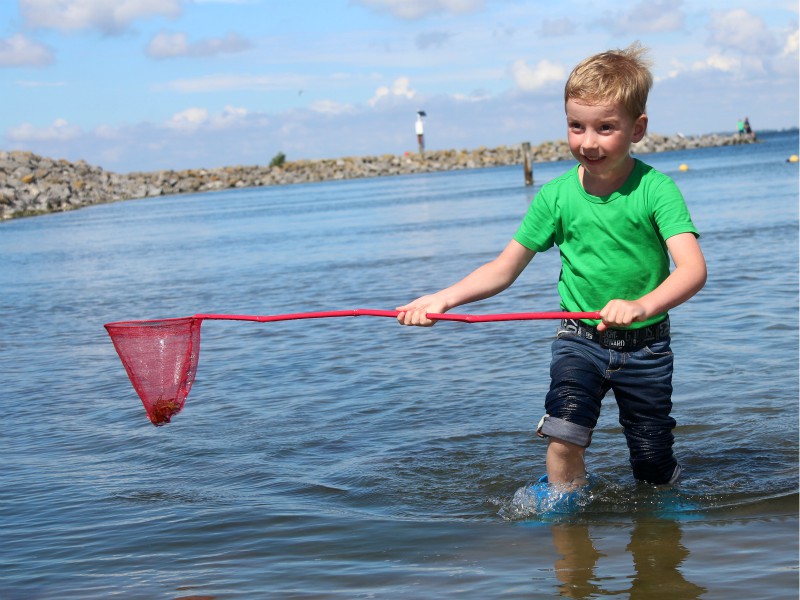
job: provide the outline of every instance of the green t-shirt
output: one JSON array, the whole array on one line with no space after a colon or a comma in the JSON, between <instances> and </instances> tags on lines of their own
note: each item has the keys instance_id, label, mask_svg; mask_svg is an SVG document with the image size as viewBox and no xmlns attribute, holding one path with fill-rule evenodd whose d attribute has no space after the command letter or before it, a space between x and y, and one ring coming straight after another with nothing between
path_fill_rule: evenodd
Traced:
<instances>
[{"instance_id":1,"label":"green t-shirt","mask_svg":"<svg viewBox=\"0 0 800 600\"><path fill-rule=\"evenodd\" d=\"M580 182L577 165L565 174L545 184L537 194L514 237L517 242L536 252L542 252L555 245L559 247L562 265L558 286L563 310L580 312L601 310L611 299L634 300L652 291L666 279L670 272L670 259L665 240L674 235L689 232L699 237L681 193L672 179L637 159L630 175L624 184L610 195L601 197L587 194ZM663 320L664 315L658 315L649 320L633 324L632 328L643 327Z\"/></svg>"}]
</instances>

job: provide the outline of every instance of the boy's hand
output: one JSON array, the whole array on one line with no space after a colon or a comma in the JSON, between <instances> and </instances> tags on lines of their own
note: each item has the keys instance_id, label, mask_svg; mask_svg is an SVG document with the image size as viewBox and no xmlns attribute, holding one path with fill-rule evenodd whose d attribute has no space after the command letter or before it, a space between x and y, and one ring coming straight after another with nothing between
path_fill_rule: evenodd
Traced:
<instances>
[{"instance_id":1,"label":"boy's hand","mask_svg":"<svg viewBox=\"0 0 800 600\"><path fill-rule=\"evenodd\" d=\"M600 312L602 321L597 327L598 331L603 331L608 328L619 328L628 327L634 322L643 320L647 318L645 310L641 303L634 301L629 301L617 299L610 301Z\"/></svg>"},{"instance_id":2,"label":"boy's hand","mask_svg":"<svg viewBox=\"0 0 800 600\"><path fill-rule=\"evenodd\" d=\"M435 324L436 321L428 319L426 313L440 314L446 312L447 308L446 304L434 295L426 295L408 304L396 308L399 313L397 317L398 322L403 325L411 325L429 327Z\"/></svg>"}]
</instances>

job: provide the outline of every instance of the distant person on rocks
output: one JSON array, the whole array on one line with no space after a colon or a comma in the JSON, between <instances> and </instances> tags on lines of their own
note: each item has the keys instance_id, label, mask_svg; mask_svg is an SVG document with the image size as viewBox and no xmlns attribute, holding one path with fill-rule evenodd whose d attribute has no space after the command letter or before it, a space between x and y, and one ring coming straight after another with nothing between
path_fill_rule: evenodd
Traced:
<instances>
[{"instance_id":1,"label":"distant person on rocks","mask_svg":"<svg viewBox=\"0 0 800 600\"><path fill-rule=\"evenodd\" d=\"M567 81L564 94L568 143L578 165L541 187L511 241L499 255L453 285L398 307L398 321L403 325L432 326L428 313L443 313L458 306L494 296L509 287L537 254L558 245L562 267L558 285L562 310L578 312L600 311L601 321L563 320L552 345L551 382L537 434L547 439L546 472L530 490L543 506L557 506L561 499L567 501L587 485L585 455L599 417L602 400L609 390L614 392L635 478L655 485L676 482L682 470L673 453L672 382L673 365L668 311L693 297L706 283L706 263L698 242L698 235L682 195L672 179L630 155L631 145L644 137L648 123L645 104L653 82L644 48L636 42L627 49L604 52L587 58L575 67ZM676 266L670 273L670 257Z\"/></svg>"},{"instance_id":2,"label":"distant person on rocks","mask_svg":"<svg viewBox=\"0 0 800 600\"><path fill-rule=\"evenodd\" d=\"M745 133L745 125L743 120L740 118L737 122L738 135L742 137Z\"/></svg>"},{"instance_id":3,"label":"distant person on rocks","mask_svg":"<svg viewBox=\"0 0 800 600\"><path fill-rule=\"evenodd\" d=\"M751 127L748 117L745 117L743 124L745 134L755 141L756 137Z\"/></svg>"}]
</instances>

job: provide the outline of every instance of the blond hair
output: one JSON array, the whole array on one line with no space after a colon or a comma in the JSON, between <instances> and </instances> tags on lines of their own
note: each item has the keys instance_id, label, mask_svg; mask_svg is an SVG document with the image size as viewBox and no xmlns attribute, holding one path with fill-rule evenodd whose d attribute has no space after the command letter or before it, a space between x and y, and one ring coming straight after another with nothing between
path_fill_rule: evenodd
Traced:
<instances>
[{"instance_id":1,"label":"blond hair","mask_svg":"<svg viewBox=\"0 0 800 600\"><path fill-rule=\"evenodd\" d=\"M632 118L636 119L646 111L647 98L653 82L652 75L649 68L651 63L647 58L647 50L637 41L624 50L611 50L589 57L578 64L572 71L566 83L564 95L566 101L572 99L592 104L599 103L613 103L620 104Z\"/></svg>"}]
</instances>

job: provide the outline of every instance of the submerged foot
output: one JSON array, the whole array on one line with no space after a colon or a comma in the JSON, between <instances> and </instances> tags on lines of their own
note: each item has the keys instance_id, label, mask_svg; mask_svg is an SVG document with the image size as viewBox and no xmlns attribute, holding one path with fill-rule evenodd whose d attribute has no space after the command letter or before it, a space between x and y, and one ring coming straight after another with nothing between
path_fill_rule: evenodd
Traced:
<instances>
[{"instance_id":1,"label":"submerged foot","mask_svg":"<svg viewBox=\"0 0 800 600\"><path fill-rule=\"evenodd\" d=\"M578 511L586 504L587 499L588 485L576 487L569 485L558 485L549 483L547 475L543 475L537 482L527 487L527 491L532 498L535 512L539 514L566 514Z\"/></svg>"}]
</instances>

